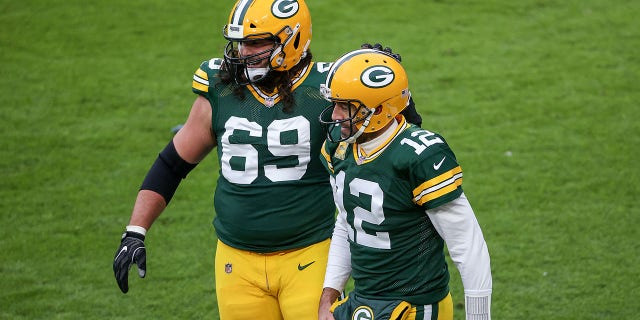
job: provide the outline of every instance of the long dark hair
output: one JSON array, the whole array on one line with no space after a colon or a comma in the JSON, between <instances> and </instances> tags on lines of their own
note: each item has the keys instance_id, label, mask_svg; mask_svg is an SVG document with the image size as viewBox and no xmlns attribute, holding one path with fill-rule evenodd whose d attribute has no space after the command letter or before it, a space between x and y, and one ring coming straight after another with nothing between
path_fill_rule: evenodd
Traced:
<instances>
[{"instance_id":1,"label":"long dark hair","mask_svg":"<svg viewBox=\"0 0 640 320\"><path fill-rule=\"evenodd\" d=\"M291 80L307 66L312 62L312 55L311 51L307 51L306 56L297 64L292 68L286 71L269 71L265 78L255 84L261 89L266 92L272 92L277 91L284 106L282 110L286 113L292 112L295 105L295 99L292 90L292 84ZM237 85L234 78L229 69L223 62L220 72L220 77L221 83L227 85L229 84L233 86L233 92L236 97L241 100L245 100L245 95L243 89L244 86Z\"/></svg>"}]
</instances>

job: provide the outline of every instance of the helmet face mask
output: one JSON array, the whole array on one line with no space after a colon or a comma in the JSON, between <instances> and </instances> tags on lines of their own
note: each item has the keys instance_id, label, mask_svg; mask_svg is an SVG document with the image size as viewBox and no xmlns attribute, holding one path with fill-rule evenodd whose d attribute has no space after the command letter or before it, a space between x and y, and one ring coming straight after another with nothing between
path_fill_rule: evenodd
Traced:
<instances>
[{"instance_id":1,"label":"helmet face mask","mask_svg":"<svg viewBox=\"0 0 640 320\"><path fill-rule=\"evenodd\" d=\"M278 45L274 38L264 38L259 40L229 41L225 48L224 55L225 62L231 73L232 73L237 84L242 85L258 82L266 77L267 74L271 69L268 63L263 67L263 61L270 59ZM273 41L273 45L269 48L253 54L245 55L241 55L242 48L245 43L262 40Z\"/></svg>"},{"instance_id":2,"label":"helmet face mask","mask_svg":"<svg viewBox=\"0 0 640 320\"><path fill-rule=\"evenodd\" d=\"M308 9L304 0L239 0L231 12L228 23L223 29L223 35L229 42L225 49L225 62L237 83L242 85L257 82L265 78L269 71L287 71L299 63L306 56L311 38L311 19ZM275 45L269 50L247 56L240 56L240 48L244 42L272 40ZM256 68L262 70L249 70L251 65L261 62L268 58L266 69Z\"/></svg>"},{"instance_id":3,"label":"helmet face mask","mask_svg":"<svg viewBox=\"0 0 640 320\"><path fill-rule=\"evenodd\" d=\"M367 107L360 100L353 100L331 99L332 104L323 110L320 115L320 122L325 128L329 140L333 142L339 142L344 141L352 143L362 134L375 110ZM333 119L333 115L336 108L340 109L339 113L346 115L341 119Z\"/></svg>"},{"instance_id":4,"label":"helmet face mask","mask_svg":"<svg viewBox=\"0 0 640 320\"><path fill-rule=\"evenodd\" d=\"M321 85L320 91L327 100L333 103L320 114L320 122L326 126L328 139L334 142L341 141L353 143L363 134L371 134L386 128L393 120L409 103L410 93L408 87L408 80L405 70L395 58L383 52L370 49L362 49L347 53L334 62L327 77L325 84ZM334 112L340 103L355 107L353 112ZM339 138L335 132L336 128L340 128L341 134ZM348 130L346 126L346 121L351 126Z\"/></svg>"}]
</instances>

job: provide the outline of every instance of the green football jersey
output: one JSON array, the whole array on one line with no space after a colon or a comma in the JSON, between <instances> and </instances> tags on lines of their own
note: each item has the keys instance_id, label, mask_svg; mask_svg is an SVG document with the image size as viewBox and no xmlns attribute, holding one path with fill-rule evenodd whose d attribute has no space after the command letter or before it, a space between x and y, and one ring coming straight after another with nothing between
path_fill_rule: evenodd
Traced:
<instances>
[{"instance_id":1,"label":"green football jersey","mask_svg":"<svg viewBox=\"0 0 640 320\"><path fill-rule=\"evenodd\" d=\"M220 169L214 197L215 217L213 222L219 240L232 247L258 252L271 252L302 247L330 238L333 228L335 211L328 174L321 163L319 153L326 135L318 120L321 112L329 103L320 95L319 86L326 77L327 65L312 63L293 80L293 86L296 105L290 113L284 112L278 93L268 94L251 85L243 87L245 98L240 99L232 93L232 86L220 83L219 72L223 59L204 61L195 73L192 87L194 92L207 98L212 108L212 128L217 140L217 152Z\"/></svg>"},{"instance_id":2,"label":"green football jersey","mask_svg":"<svg viewBox=\"0 0 640 320\"><path fill-rule=\"evenodd\" d=\"M364 154L357 144L333 143L326 141L322 151L323 162L331 173L335 200L340 214L347 219L352 266L352 276L355 282L355 293L366 298L401 299L417 305L432 304L444 298L449 291L449 275L444 253L444 242L424 210L437 207L453 200L461 195L462 172L454 154L442 136L408 124L402 116L398 116L399 126L390 138L370 154Z\"/></svg>"}]
</instances>

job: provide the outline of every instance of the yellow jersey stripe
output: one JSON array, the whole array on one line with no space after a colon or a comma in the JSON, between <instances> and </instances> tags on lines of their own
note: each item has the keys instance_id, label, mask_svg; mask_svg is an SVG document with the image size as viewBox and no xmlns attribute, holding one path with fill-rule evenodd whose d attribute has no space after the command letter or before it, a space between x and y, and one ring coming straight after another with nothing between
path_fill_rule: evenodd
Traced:
<instances>
[{"instance_id":1,"label":"yellow jersey stripe","mask_svg":"<svg viewBox=\"0 0 640 320\"><path fill-rule=\"evenodd\" d=\"M325 140L321 149L321 155L323 156L327 163L328 167L333 174L333 166L331 162L331 156L327 153L326 148L326 142Z\"/></svg>"},{"instance_id":2,"label":"yellow jersey stripe","mask_svg":"<svg viewBox=\"0 0 640 320\"><path fill-rule=\"evenodd\" d=\"M462 184L462 170L460 166L458 166L442 174L423 183L413 190L414 202L419 205L421 205L454 191Z\"/></svg>"},{"instance_id":3,"label":"yellow jersey stripe","mask_svg":"<svg viewBox=\"0 0 640 320\"><path fill-rule=\"evenodd\" d=\"M193 88L203 92L208 92L209 87L206 85L200 83L195 80L193 81L192 82L192 86Z\"/></svg>"},{"instance_id":4,"label":"yellow jersey stripe","mask_svg":"<svg viewBox=\"0 0 640 320\"><path fill-rule=\"evenodd\" d=\"M206 81L208 81L208 76L206 72L199 68L194 74L201 78L205 80Z\"/></svg>"},{"instance_id":5,"label":"yellow jersey stripe","mask_svg":"<svg viewBox=\"0 0 640 320\"><path fill-rule=\"evenodd\" d=\"M204 92L208 92L209 81L208 80L208 76L206 72L199 68L198 68L195 73L193 77L192 86L195 89Z\"/></svg>"}]
</instances>

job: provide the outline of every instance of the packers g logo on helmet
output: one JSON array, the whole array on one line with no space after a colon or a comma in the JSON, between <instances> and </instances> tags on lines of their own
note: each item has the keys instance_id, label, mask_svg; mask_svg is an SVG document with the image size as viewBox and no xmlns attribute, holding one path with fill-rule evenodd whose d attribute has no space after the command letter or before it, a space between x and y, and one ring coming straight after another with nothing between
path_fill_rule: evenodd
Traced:
<instances>
[{"instance_id":1,"label":"packers g logo on helmet","mask_svg":"<svg viewBox=\"0 0 640 320\"><path fill-rule=\"evenodd\" d=\"M299 8L299 4L298 4L297 0L276 0L273 4L271 9L274 16L278 18L282 18L283 19L291 17L297 13Z\"/></svg>"},{"instance_id":2,"label":"packers g logo on helmet","mask_svg":"<svg viewBox=\"0 0 640 320\"><path fill-rule=\"evenodd\" d=\"M239 85L244 85L261 81L270 71L287 71L291 69L306 57L308 52L312 35L312 27L310 13L304 0L238 0L231 12L227 23L223 29L223 36L229 41L224 51L224 58L225 64ZM246 42L256 41L257 40L266 40L273 43L273 47L262 52L244 55L240 54L240 47ZM250 67L250 65L260 64L265 58L270 63L265 67Z\"/></svg>"},{"instance_id":3,"label":"packers g logo on helmet","mask_svg":"<svg viewBox=\"0 0 640 320\"><path fill-rule=\"evenodd\" d=\"M395 76L394 72L390 68L385 66L380 65L378 66L373 66L365 69L360 78L363 84L368 87L375 88L381 88L386 86L393 82Z\"/></svg>"},{"instance_id":4,"label":"packers g logo on helmet","mask_svg":"<svg viewBox=\"0 0 640 320\"><path fill-rule=\"evenodd\" d=\"M334 62L321 89L321 94L332 103L320 113L320 121L327 130L329 139L334 142L344 141L348 143L353 143L364 133L374 133L384 128L409 104L410 94L406 71L394 57L384 52L371 49L361 49L346 53ZM349 105L349 115L334 119L333 114L337 103ZM349 137L342 129L350 128Z\"/></svg>"}]
</instances>

